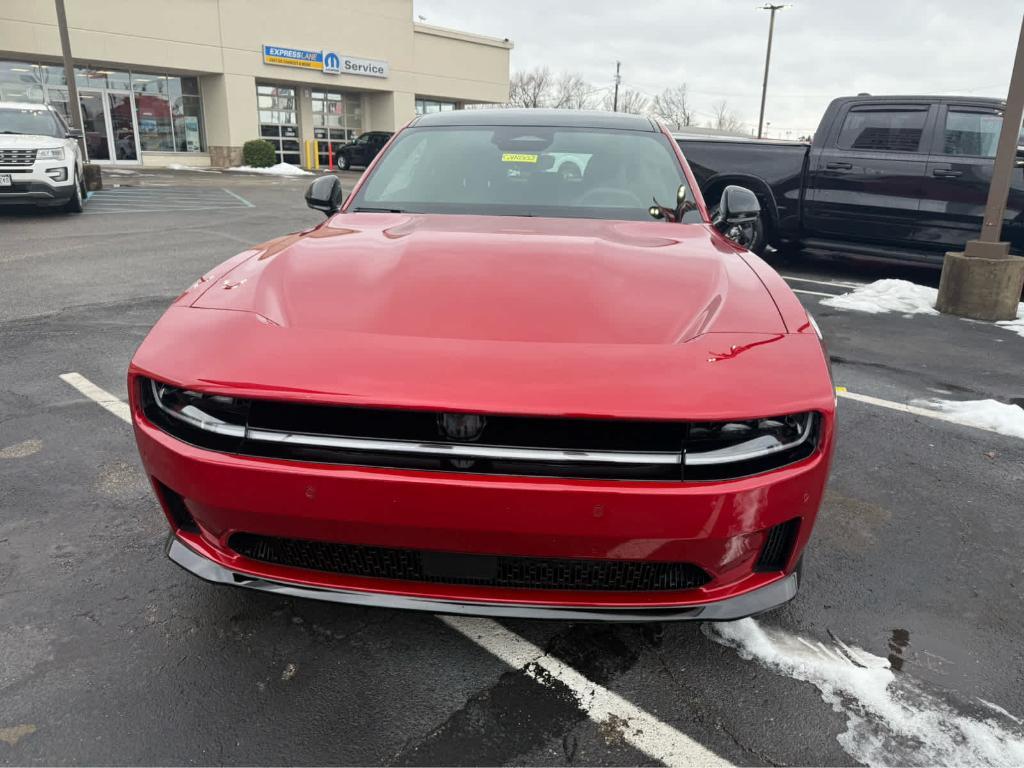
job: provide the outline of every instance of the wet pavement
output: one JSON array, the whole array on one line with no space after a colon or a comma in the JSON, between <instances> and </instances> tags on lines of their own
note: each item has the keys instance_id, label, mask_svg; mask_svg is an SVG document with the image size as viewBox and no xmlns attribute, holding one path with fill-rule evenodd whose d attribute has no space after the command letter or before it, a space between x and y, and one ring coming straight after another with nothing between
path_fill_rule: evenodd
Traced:
<instances>
[{"instance_id":1,"label":"wet pavement","mask_svg":"<svg viewBox=\"0 0 1024 768\"><path fill-rule=\"evenodd\" d=\"M723 643L697 623L641 626L512 621L497 624L504 637L528 641L553 668L568 669L622 701L620 714L597 715L570 676L545 674L534 662L513 666L432 615L322 604L212 586L188 576L164 558L165 524L139 467L129 427L57 378L72 370L123 399L125 367L135 348L172 298L208 268L252 244L320 221L301 201L307 180L148 171L105 177L107 191L85 217L48 212L0 212L0 677L0 764L660 764L685 739L733 764L848 764L864 758L863 740L886 731L886 722L855 717L849 694L834 705L815 684ZM758 625L832 655L838 646L856 647L891 664L900 691L916 691L919 707L939 708L1021 739L1024 714L1024 527L1024 440L841 399L838 448L829 492L805 559L805 583L793 604L757 619ZM843 293L845 286L891 276L937 286L937 271L804 257L779 266L821 325L829 342L837 383L857 393L902 403L923 397L1011 400L1024 397L1024 339L1005 330L947 317L870 315L822 307L818 293ZM633 711L645 712L668 730L661 741L638 736ZM893 762L913 762L913 752L889 751Z\"/></svg>"}]
</instances>

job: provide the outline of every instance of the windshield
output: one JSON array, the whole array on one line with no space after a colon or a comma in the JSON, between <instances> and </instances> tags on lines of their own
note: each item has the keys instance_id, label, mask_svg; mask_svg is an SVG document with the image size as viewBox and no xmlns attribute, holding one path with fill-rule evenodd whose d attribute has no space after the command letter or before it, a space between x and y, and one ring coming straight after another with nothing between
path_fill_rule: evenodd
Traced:
<instances>
[{"instance_id":1,"label":"windshield","mask_svg":"<svg viewBox=\"0 0 1024 768\"><path fill-rule=\"evenodd\" d=\"M512 126L448 126L412 128L404 131L384 155L347 210L354 211L387 211L492 215L651 220L648 210L655 198L663 205L674 206L679 187L686 184L682 169L666 137L658 132L579 128ZM701 216L694 211L692 221L699 221Z\"/></svg>"},{"instance_id":2,"label":"windshield","mask_svg":"<svg viewBox=\"0 0 1024 768\"><path fill-rule=\"evenodd\" d=\"M64 131L57 120L49 109L41 108L22 108L0 107L0 134L16 134L41 135L59 138L64 137Z\"/></svg>"}]
</instances>

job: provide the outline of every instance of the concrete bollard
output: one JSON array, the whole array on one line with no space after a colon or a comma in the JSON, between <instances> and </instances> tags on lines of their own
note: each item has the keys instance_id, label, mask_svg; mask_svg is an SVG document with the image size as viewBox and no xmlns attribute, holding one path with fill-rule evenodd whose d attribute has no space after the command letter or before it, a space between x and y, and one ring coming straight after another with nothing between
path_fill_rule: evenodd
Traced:
<instances>
[{"instance_id":1,"label":"concrete bollard","mask_svg":"<svg viewBox=\"0 0 1024 768\"><path fill-rule=\"evenodd\" d=\"M936 308L941 312L984 321L1011 320L1016 318L1024 284L1024 258L1009 254L1008 243L990 243L974 240L967 243L964 252L947 252L941 276Z\"/></svg>"},{"instance_id":2,"label":"concrete bollard","mask_svg":"<svg viewBox=\"0 0 1024 768\"><path fill-rule=\"evenodd\" d=\"M97 164L83 164L84 178L87 191L97 191L103 188L102 182L101 167Z\"/></svg>"}]
</instances>

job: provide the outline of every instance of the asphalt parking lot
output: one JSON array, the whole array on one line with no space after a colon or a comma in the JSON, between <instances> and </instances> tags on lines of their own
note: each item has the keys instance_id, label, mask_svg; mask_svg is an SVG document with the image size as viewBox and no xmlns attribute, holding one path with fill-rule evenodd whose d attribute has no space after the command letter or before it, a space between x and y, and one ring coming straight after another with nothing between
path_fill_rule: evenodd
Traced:
<instances>
[{"instance_id":1,"label":"asphalt parking lot","mask_svg":"<svg viewBox=\"0 0 1024 768\"><path fill-rule=\"evenodd\" d=\"M164 557L165 523L140 468L129 425L59 377L72 371L124 401L126 366L136 347L173 297L213 265L254 244L319 222L301 198L308 179L250 177L236 174L149 172L108 176L83 215L0 210L0 764L393 764L652 765L719 761L739 765L842 765L865 761L912 764L1024 761L1024 526L1024 440L845 397L839 402L839 442L828 494L805 560L805 580L797 600L752 624L790 654L773 661L750 636L693 623L637 626L463 619L310 602L209 585L186 575ZM885 276L936 286L938 272L807 256L778 265L827 336L836 382L849 392L899 405L930 396L964 400L1024 398L1024 338L1004 329L942 316L873 315L824 307L820 300ZM895 680L879 688L874 658L888 660ZM341 174L348 188L357 174Z\"/></svg>"}]
</instances>

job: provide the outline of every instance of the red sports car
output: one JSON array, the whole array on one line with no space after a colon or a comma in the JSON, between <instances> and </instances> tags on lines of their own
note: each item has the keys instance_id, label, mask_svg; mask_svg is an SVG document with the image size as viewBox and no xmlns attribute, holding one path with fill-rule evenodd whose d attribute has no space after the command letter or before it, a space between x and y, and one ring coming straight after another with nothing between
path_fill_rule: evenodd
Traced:
<instances>
[{"instance_id":1,"label":"red sports car","mask_svg":"<svg viewBox=\"0 0 1024 768\"><path fill-rule=\"evenodd\" d=\"M131 404L140 455L170 525L169 557L207 581L335 602L487 615L625 620L731 620L779 606L797 592L800 559L822 500L833 444L835 400L827 359L815 325L780 276L740 244L760 222L758 200L748 189L727 188L712 222L684 158L666 130L647 118L611 113L481 110L419 116L394 136L344 202L336 176L314 180L305 199L328 216L323 224L240 253L203 277L177 299L141 345L128 371ZM575 157L581 174L557 173L556 158Z\"/></svg>"}]
</instances>

